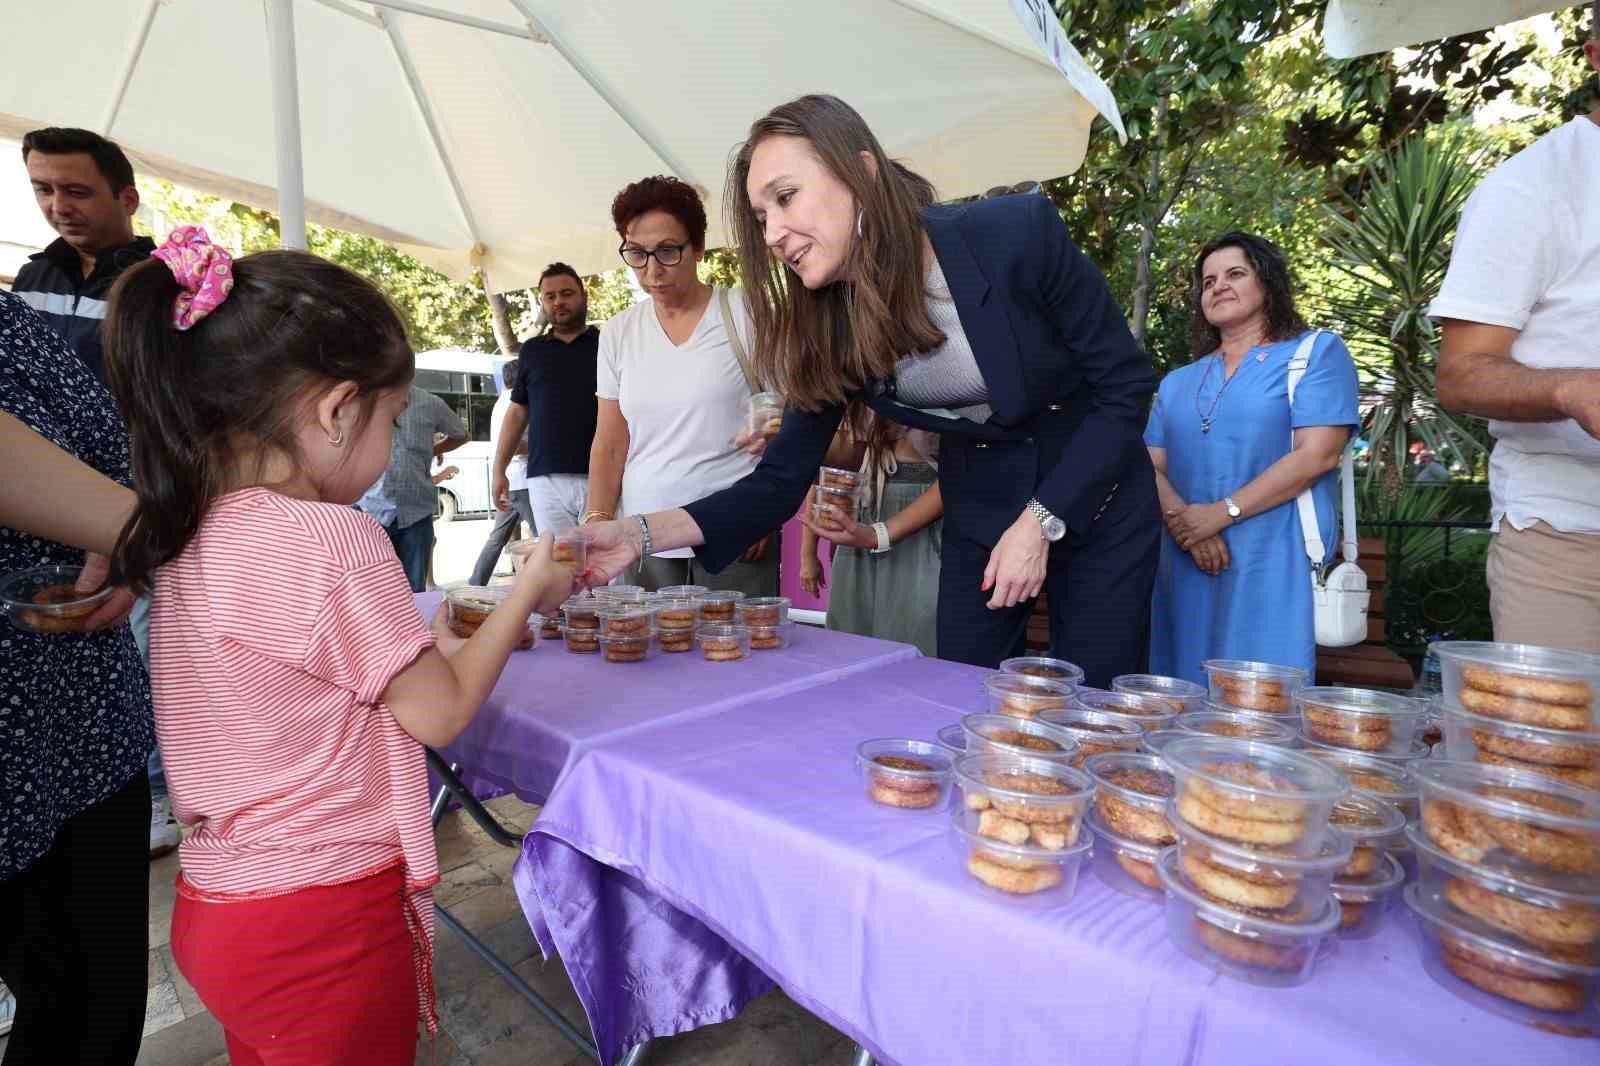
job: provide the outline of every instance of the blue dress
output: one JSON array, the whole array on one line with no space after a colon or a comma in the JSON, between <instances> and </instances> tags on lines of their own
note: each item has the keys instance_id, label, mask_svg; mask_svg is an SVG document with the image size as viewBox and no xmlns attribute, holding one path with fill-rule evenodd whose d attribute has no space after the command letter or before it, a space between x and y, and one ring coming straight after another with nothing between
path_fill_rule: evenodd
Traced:
<instances>
[{"instance_id":1,"label":"blue dress","mask_svg":"<svg viewBox=\"0 0 1600 1066\"><path fill-rule=\"evenodd\" d=\"M1317 338L1291 411L1287 395L1287 366L1304 336L1251 350L1217 401L1224 373L1220 354L1207 356L1171 373L1161 382L1145 433L1146 445L1166 450L1166 476L1180 497L1188 503L1213 502L1235 493L1291 451L1293 428L1359 425L1357 372L1343 341L1329 333ZM1294 500L1235 523L1221 533L1231 556L1229 567L1216 577L1204 573L1166 532L1152 601L1151 672L1205 682L1201 662L1212 657L1257 660L1314 671L1316 649L1309 566ZM1336 515L1338 472L1323 476L1313 488L1319 524L1330 558L1337 548ZM1202 432L1202 414L1211 417L1210 432Z\"/></svg>"}]
</instances>

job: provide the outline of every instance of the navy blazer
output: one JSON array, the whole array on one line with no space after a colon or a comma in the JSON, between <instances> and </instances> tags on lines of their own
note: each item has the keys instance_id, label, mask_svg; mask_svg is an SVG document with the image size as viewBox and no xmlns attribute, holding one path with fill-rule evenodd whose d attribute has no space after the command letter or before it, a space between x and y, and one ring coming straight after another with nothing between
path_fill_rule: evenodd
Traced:
<instances>
[{"instance_id":1,"label":"navy blazer","mask_svg":"<svg viewBox=\"0 0 1600 1066\"><path fill-rule=\"evenodd\" d=\"M902 406L893 397L893 382L871 383L860 397L883 417L941 432L940 479L944 498L946 535L958 534L992 547L1033 497L1065 521L1074 539L1087 538L1111 499L1124 487L1142 497L1154 492L1143 432L1156 377L1152 364L1134 339L1101 274L1074 244L1051 201L1034 194L931 207L922 212L925 226L989 394L992 416L986 424L944 418ZM706 538L696 557L714 573L799 510L844 413L844 405L831 405L813 413L790 407L759 468L732 486L686 507Z\"/></svg>"}]
</instances>

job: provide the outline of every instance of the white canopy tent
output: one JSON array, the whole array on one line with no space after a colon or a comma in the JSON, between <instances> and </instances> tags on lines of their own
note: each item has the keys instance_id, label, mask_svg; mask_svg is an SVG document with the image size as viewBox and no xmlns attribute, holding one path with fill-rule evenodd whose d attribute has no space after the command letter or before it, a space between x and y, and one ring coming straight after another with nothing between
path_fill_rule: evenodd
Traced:
<instances>
[{"instance_id":1,"label":"white canopy tent","mask_svg":"<svg viewBox=\"0 0 1600 1066\"><path fill-rule=\"evenodd\" d=\"M618 265L609 204L620 187L647 174L672 173L705 191L713 246L722 242L722 190L727 158L754 118L779 102L810 91L834 92L860 109L893 154L930 177L944 196L972 194L998 184L1068 174L1081 164L1097 105L1121 129L1110 94L1074 52L1065 63L1080 92L1036 44L1008 0L583 0L13 0L0 76L0 138L46 124L95 128L121 143L141 170L251 205L281 211L285 243L295 243L306 219L387 238L459 280L479 267L495 291L528 285L551 259L567 260L586 273Z\"/></svg>"},{"instance_id":2,"label":"white canopy tent","mask_svg":"<svg viewBox=\"0 0 1600 1066\"><path fill-rule=\"evenodd\" d=\"M1332 57L1344 59L1486 29L1525 18L1574 6L1574 0L1559 2L1548 0L1330 0L1324 20L1324 39L1327 50Z\"/></svg>"}]
</instances>

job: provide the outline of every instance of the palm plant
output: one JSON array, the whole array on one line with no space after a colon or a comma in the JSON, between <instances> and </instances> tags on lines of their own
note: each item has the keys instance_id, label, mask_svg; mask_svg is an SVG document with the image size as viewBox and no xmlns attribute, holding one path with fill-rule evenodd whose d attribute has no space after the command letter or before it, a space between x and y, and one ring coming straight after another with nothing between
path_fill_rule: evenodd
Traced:
<instances>
[{"instance_id":1,"label":"palm plant","mask_svg":"<svg viewBox=\"0 0 1600 1066\"><path fill-rule=\"evenodd\" d=\"M1426 310L1441 287L1449 262L1450 247L1463 205L1481 173L1479 161L1459 137L1434 140L1417 135L1371 164L1358 199L1348 195L1326 208L1328 227L1323 236L1334 277L1325 299L1331 317L1342 324L1345 340L1369 380L1361 429L1371 448L1364 483L1395 501L1401 495L1410 442L1418 439L1443 459L1472 469L1487 452L1487 432L1481 420L1454 416L1439 407L1434 390L1438 337Z\"/></svg>"}]
</instances>

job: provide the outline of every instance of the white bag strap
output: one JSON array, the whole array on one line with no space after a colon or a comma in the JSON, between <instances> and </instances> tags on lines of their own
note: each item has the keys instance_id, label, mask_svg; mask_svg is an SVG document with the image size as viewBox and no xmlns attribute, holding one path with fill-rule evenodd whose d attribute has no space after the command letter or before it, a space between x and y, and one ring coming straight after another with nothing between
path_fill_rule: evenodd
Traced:
<instances>
[{"instance_id":1,"label":"white bag strap","mask_svg":"<svg viewBox=\"0 0 1600 1066\"><path fill-rule=\"evenodd\" d=\"M1343 450L1341 458L1341 552L1345 562L1354 563L1358 557L1357 531L1355 511L1353 459L1354 444L1353 438ZM1326 554L1326 546L1321 536L1312 494L1309 488L1297 496L1297 508L1306 550L1313 569L1320 570ZM1291 408L1297 386L1306 373L1313 348L1320 331L1313 331L1303 339L1288 365L1287 392Z\"/></svg>"},{"instance_id":2,"label":"white bag strap","mask_svg":"<svg viewBox=\"0 0 1600 1066\"><path fill-rule=\"evenodd\" d=\"M718 286L717 293L726 333L737 362L752 395L761 392L760 384L754 372L738 329L737 322L732 311L730 289Z\"/></svg>"}]
</instances>

